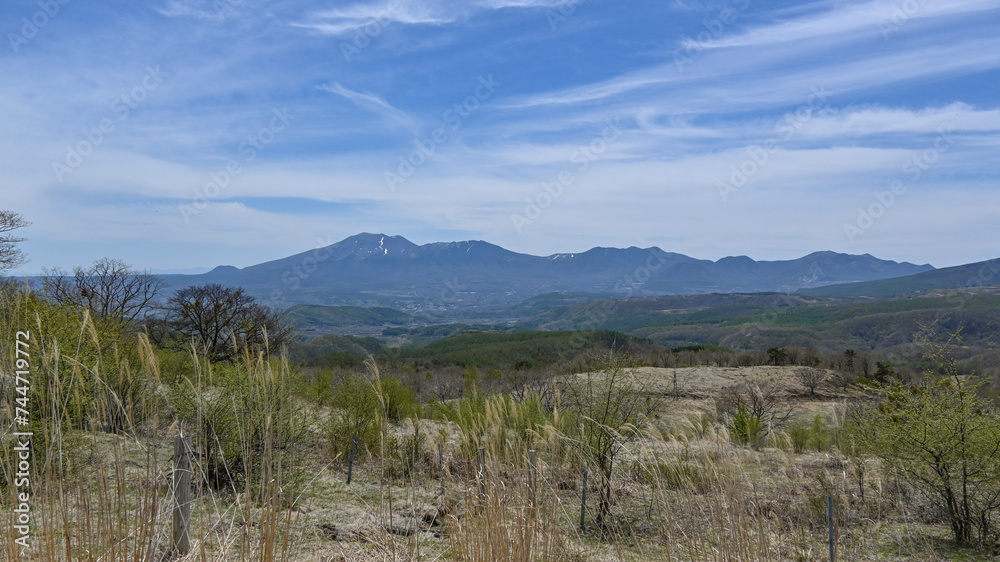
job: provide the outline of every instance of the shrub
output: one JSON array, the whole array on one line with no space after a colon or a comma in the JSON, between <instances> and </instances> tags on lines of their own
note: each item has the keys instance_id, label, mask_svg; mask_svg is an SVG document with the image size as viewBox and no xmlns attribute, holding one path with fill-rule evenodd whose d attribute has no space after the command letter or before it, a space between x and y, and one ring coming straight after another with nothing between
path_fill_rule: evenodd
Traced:
<instances>
[{"instance_id":1,"label":"shrub","mask_svg":"<svg viewBox=\"0 0 1000 562\"><path fill-rule=\"evenodd\" d=\"M827 450L839 435L836 429L832 430L821 415L817 414L813 419L811 424L798 423L790 427L788 434L795 453L803 453L809 450L813 450L820 452Z\"/></svg>"},{"instance_id":2,"label":"shrub","mask_svg":"<svg viewBox=\"0 0 1000 562\"><path fill-rule=\"evenodd\" d=\"M801 424L797 424L790 427L788 432L794 452L800 454L806 452L810 445L812 433L810 427Z\"/></svg>"},{"instance_id":3,"label":"shrub","mask_svg":"<svg viewBox=\"0 0 1000 562\"><path fill-rule=\"evenodd\" d=\"M591 363L595 370L570 379L565 385L569 411L577 415L579 422L579 432L578 447L583 457L596 468L600 479L596 523L605 533L609 528L609 517L612 501L612 478L616 461L629 443L639 436L641 429L649 418L663 403L663 396L644 393L649 384L637 368L643 363L632 355L619 353L612 350L605 355L594 356Z\"/></svg>"},{"instance_id":4,"label":"shrub","mask_svg":"<svg viewBox=\"0 0 1000 562\"><path fill-rule=\"evenodd\" d=\"M381 404L374 384L362 375L348 371L332 388L330 403L335 409L332 415L328 435L332 454L346 456L350 448L352 438L356 437L358 446L368 451L378 448L380 434L379 415Z\"/></svg>"},{"instance_id":5,"label":"shrub","mask_svg":"<svg viewBox=\"0 0 1000 562\"><path fill-rule=\"evenodd\" d=\"M729 427L730 434L735 441L743 445L757 446L766 433L759 416L750 413L746 405L740 402L737 407L737 412L732 417Z\"/></svg>"},{"instance_id":6,"label":"shrub","mask_svg":"<svg viewBox=\"0 0 1000 562\"><path fill-rule=\"evenodd\" d=\"M747 445L758 446L764 438L768 437L772 430L782 428L793 412L793 408L785 402L781 386L774 381L758 380L746 380L724 390L717 407L720 418L728 419L727 427L735 441Z\"/></svg>"},{"instance_id":7,"label":"shrub","mask_svg":"<svg viewBox=\"0 0 1000 562\"><path fill-rule=\"evenodd\" d=\"M925 373L930 381L925 384L896 384L886 392L884 399L875 407L854 415L850 426L862 452L881 458L890 470L922 488L947 517L956 543L961 546L995 540L996 532L995 513L1000 510L1000 413L978 395L983 382L958 375L952 353L958 335L954 333L946 344L931 342L932 328L924 327L918 338L924 346L926 358L939 365L942 373Z\"/></svg>"},{"instance_id":8,"label":"shrub","mask_svg":"<svg viewBox=\"0 0 1000 562\"><path fill-rule=\"evenodd\" d=\"M395 423L414 416L419 412L415 394L402 380L394 376L381 377L377 389L382 395L382 406L388 421Z\"/></svg>"},{"instance_id":9,"label":"shrub","mask_svg":"<svg viewBox=\"0 0 1000 562\"><path fill-rule=\"evenodd\" d=\"M294 481L298 448L306 428L293 401L289 383L291 375L287 362L266 359L260 353L256 357L244 354L242 361L235 365L196 364L205 381L214 380L217 385L207 385L188 379L174 389L173 398L182 419L194 425L195 450L200 456L205 482L214 490L259 494L270 475L282 471L293 474L289 480Z\"/></svg>"},{"instance_id":10,"label":"shrub","mask_svg":"<svg viewBox=\"0 0 1000 562\"><path fill-rule=\"evenodd\" d=\"M155 400L156 371L149 368L152 351L144 337L136 334L121 321L113 318L93 318L86 309L47 302L30 293L7 287L0 298L0 334L7 357L14 357L14 351L5 349L14 341L14 331L19 330L30 332L29 344L32 367L31 400L34 404L58 404L60 408L30 408L34 421L50 426L56 424L68 429L96 429L111 432L129 431L163 405Z\"/></svg>"}]
</instances>

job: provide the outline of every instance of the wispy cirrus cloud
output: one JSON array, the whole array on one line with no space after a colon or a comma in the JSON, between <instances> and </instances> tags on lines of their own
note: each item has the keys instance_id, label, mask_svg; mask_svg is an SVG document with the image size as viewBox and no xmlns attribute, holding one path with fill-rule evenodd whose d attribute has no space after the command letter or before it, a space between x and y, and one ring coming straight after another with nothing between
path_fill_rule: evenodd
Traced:
<instances>
[{"instance_id":1,"label":"wispy cirrus cloud","mask_svg":"<svg viewBox=\"0 0 1000 562\"><path fill-rule=\"evenodd\" d=\"M380 115L389 123L410 127L414 127L415 121L413 117L390 104L381 97L373 93L353 91L344 87L338 83L316 86L319 90L335 94L347 99L361 107L372 110Z\"/></svg>"},{"instance_id":2,"label":"wispy cirrus cloud","mask_svg":"<svg viewBox=\"0 0 1000 562\"><path fill-rule=\"evenodd\" d=\"M943 131L962 133L1000 133L1000 109L979 109L964 103L954 103L946 106L911 110L900 108L870 107L853 110L840 110L813 119L802 128L801 134L806 137L821 137L843 141L853 138L888 135L938 134Z\"/></svg>"},{"instance_id":3,"label":"wispy cirrus cloud","mask_svg":"<svg viewBox=\"0 0 1000 562\"><path fill-rule=\"evenodd\" d=\"M407 25L440 25L452 23L458 18L457 14L446 6L433 2L414 0L390 0L385 2L359 3L344 7L311 13L305 20L297 21L290 24L294 27L308 29L330 36L341 36L353 33L367 25L385 26L395 23Z\"/></svg>"},{"instance_id":4,"label":"wispy cirrus cloud","mask_svg":"<svg viewBox=\"0 0 1000 562\"><path fill-rule=\"evenodd\" d=\"M907 81L934 79L951 75L978 72L1000 68L1000 36L981 34L940 45L918 47L905 51L889 51L866 53L850 60L834 59L803 65L799 55L786 49L761 48L750 58L745 51L737 55L727 50L706 53L681 73L674 63L659 64L598 82L552 91L533 94L509 101L505 106L511 109L551 107L576 107L582 104L607 103L619 99L641 100L642 104L670 105L677 112L722 112L794 103L812 88L825 84L841 95L866 90L874 90ZM733 67L733 56L749 61L736 72ZM741 84L736 93L724 84L736 80ZM782 88L775 88L775 76L780 76Z\"/></svg>"},{"instance_id":5,"label":"wispy cirrus cloud","mask_svg":"<svg viewBox=\"0 0 1000 562\"><path fill-rule=\"evenodd\" d=\"M484 7L493 9L512 8L548 8L573 4L573 0L481 0L480 5Z\"/></svg>"},{"instance_id":6,"label":"wispy cirrus cloud","mask_svg":"<svg viewBox=\"0 0 1000 562\"><path fill-rule=\"evenodd\" d=\"M909 2L874 0L866 3L839 3L821 13L759 26L738 34L703 41L687 38L681 43L684 48L718 49L781 44L800 41L833 40L840 42L852 40L860 36L876 36L887 30L891 31L914 20L970 14L1000 8L1000 0L954 0L947 2Z\"/></svg>"},{"instance_id":7,"label":"wispy cirrus cloud","mask_svg":"<svg viewBox=\"0 0 1000 562\"><path fill-rule=\"evenodd\" d=\"M571 0L482 0L475 2L464 0L389 0L379 2L363 3L310 13L306 18L293 22L291 26L312 30L328 36L344 36L355 32L369 25L379 25L384 26L396 23L411 26L427 26L451 24L465 20L479 11L513 8L531 9L550 8L576 4Z\"/></svg>"},{"instance_id":8,"label":"wispy cirrus cloud","mask_svg":"<svg viewBox=\"0 0 1000 562\"><path fill-rule=\"evenodd\" d=\"M154 7L153 10L164 16L173 18L184 17L205 20L222 20L237 13L237 9L243 6L245 0L167 0L166 4L161 7Z\"/></svg>"}]
</instances>

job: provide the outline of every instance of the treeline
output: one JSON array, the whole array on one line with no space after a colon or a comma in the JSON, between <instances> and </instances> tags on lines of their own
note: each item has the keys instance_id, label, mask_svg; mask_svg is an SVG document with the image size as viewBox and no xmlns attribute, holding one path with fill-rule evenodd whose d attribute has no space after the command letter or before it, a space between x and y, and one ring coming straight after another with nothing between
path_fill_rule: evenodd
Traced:
<instances>
[{"instance_id":1,"label":"treeline","mask_svg":"<svg viewBox=\"0 0 1000 562\"><path fill-rule=\"evenodd\" d=\"M550 375L584 371L587 358L596 351L616 349L626 351L646 366L668 368L704 366L730 367L773 366L800 366L833 370L843 388L859 382L884 384L893 381L913 381L930 365L919 354L902 361L874 351L847 348L837 353L822 353L817 346L777 346L755 351L735 350L715 345L694 345L669 348L648 340L608 330L579 331L528 331L508 333L468 332L436 341L418 348L385 348L374 338L357 338L350 336L330 336L311 341L311 347L335 340L343 342L343 346L324 356L313 353L306 361L306 366L349 367L358 365L370 354L389 372L416 372L452 375L473 368L494 374L494 378L532 371ZM957 366L963 374L984 373L983 365L968 360L959 349Z\"/></svg>"},{"instance_id":2,"label":"treeline","mask_svg":"<svg viewBox=\"0 0 1000 562\"><path fill-rule=\"evenodd\" d=\"M650 341L610 331L590 330L586 331L527 331L510 333L468 332L430 343L418 348L384 349L377 358L391 365L407 364L424 368L446 366L493 368L522 370L544 368L556 365L564 365L599 348L622 348L639 355L652 357L659 346Z\"/></svg>"}]
</instances>

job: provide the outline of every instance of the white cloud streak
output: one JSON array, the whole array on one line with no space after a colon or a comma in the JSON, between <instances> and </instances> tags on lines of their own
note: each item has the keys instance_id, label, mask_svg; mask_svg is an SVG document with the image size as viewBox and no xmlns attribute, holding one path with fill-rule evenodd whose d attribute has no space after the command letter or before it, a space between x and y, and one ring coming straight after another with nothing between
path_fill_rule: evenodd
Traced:
<instances>
[{"instance_id":1,"label":"white cloud streak","mask_svg":"<svg viewBox=\"0 0 1000 562\"><path fill-rule=\"evenodd\" d=\"M390 0L386 2L370 3L366 4L360 3L346 7L316 12L310 15L307 20L291 23L293 27L310 29L329 36L345 36L356 32L368 26L379 29L395 23L406 25L440 25L452 23L457 19L455 12L433 2L413 0Z\"/></svg>"},{"instance_id":2,"label":"white cloud streak","mask_svg":"<svg viewBox=\"0 0 1000 562\"><path fill-rule=\"evenodd\" d=\"M742 34L702 42L690 38L681 44L683 48L698 47L706 50L743 47L756 47L802 41L813 42L819 40L828 42L832 39L840 42L854 39L860 36L876 36L885 31L890 32L914 20L970 14L1000 8L1000 0L951 0L947 2L917 1L912 2L876 0L870 2L855 4L836 4L834 8L820 14L758 27Z\"/></svg>"},{"instance_id":3,"label":"white cloud streak","mask_svg":"<svg viewBox=\"0 0 1000 562\"><path fill-rule=\"evenodd\" d=\"M574 0L482 0L479 5L492 9L515 8L550 8L565 5L570 5L574 4Z\"/></svg>"},{"instance_id":4,"label":"white cloud streak","mask_svg":"<svg viewBox=\"0 0 1000 562\"><path fill-rule=\"evenodd\" d=\"M339 95L353 102L359 106L373 110L383 116L387 122L412 128L415 124L414 119L406 113L392 106L381 97L373 93L352 91L337 83L317 86L319 90Z\"/></svg>"}]
</instances>

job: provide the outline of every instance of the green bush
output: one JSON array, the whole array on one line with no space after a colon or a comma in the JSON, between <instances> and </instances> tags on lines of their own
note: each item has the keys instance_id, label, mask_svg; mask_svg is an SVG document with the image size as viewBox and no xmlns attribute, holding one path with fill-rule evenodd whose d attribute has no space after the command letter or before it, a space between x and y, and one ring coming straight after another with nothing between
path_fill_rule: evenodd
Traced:
<instances>
[{"instance_id":1,"label":"green bush","mask_svg":"<svg viewBox=\"0 0 1000 562\"><path fill-rule=\"evenodd\" d=\"M407 478L410 476L422 454L426 440L426 435L421 429L418 418L413 418L413 432L408 434L397 441L393 442L393 450L398 451L398 455L394 455L392 470L398 477Z\"/></svg>"},{"instance_id":2,"label":"green bush","mask_svg":"<svg viewBox=\"0 0 1000 562\"><path fill-rule=\"evenodd\" d=\"M319 406L325 406L330 405L333 396L334 384L334 373L331 369L323 368L311 370L311 374L305 378L298 393L301 398Z\"/></svg>"},{"instance_id":3,"label":"green bush","mask_svg":"<svg viewBox=\"0 0 1000 562\"><path fill-rule=\"evenodd\" d=\"M830 430L822 416L817 414L814 418L811 430L811 444L817 452L821 452L830 448L831 440Z\"/></svg>"},{"instance_id":4,"label":"green bush","mask_svg":"<svg viewBox=\"0 0 1000 562\"><path fill-rule=\"evenodd\" d=\"M418 405L415 394L400 378L393 376L381 377L380 386L386 418L393 423L398 423L404 419L410 418L418 414Z\"/></svg>"},{"instance_id":5,"label":"green bush","mask_svg":"<svg viewBox=\"0 0 1000 562\"><path fill-rule=\"evenodd\" d=\"M800 424L795 424L789 428L789 437L791 441L794 452L798 454L806 452L810 445L812 432L810 427Z\"/></svg>"},{"instance_id":6,"label":"green bush","mask_svg":"<svg viewBox=\"0 0 1000 562\"><path fill-rule=\"evenodd\" d=\"M330 389L330 405L334 408L328 428L328 437L332 454L346 456L350 449L352 438L357 438L356 446L361 450L370 452L379 450L383 424L394 423L417 416L419 409L414 392L397 377L391 376L370 378L354 372L346 372Z\"/></svg>"},{"instance_id":7,"label":"green bush","mask_svg":"<svg viewBox=\"0 0 1000 562\"><path fill-rule=\"evenodd\" d=\"M363 450L371 451L377 449L380 437L380 417L381 403L373 382L356 373L348 372L332 387L330 404L334 408L329 427L328 436L333 456L343 455L346 460L353 436L357 438L357 446Z\"/></svg>"},{"instance_id":8,"label":"green bush","mask_svg":"<svg viewBox=\"0 0 1000 562\"><path fill-rule=\"evenodd\" d=\"M738 405L736 414L733 417L729 426L730 435L735 442L745 445L756 446L763 437L765 429L758 416L750 414L745 405L741 403Z\"/></svg>"},{"instance_id":9,"label":"green bush","mask_svg":"<svg viewBox=\"0 0 1000 562\"><path fill-rule=\"evenodd\" d=\"M31 403L36 406L29 409L34 423L51 427L57 424L66 429L92 429L111 432L130 431L162 407L162 402L156 400L156 372L148 367L151 348L131 327L118 320L108 318L94 319L82 308L48 302L33 294L7 287L0 296L0 349L6 357L14 358L13 344L16 331L30 332L28 351L31 365ZM38 407L43 404L59 405L55 408Z\"/></svg>"},{"instance_id":10,"label":"green bush","mask_svg":"<svg viewBox=\"0 0 1000 562\"><path fill-rule=\"evenodd\" d=\"M850 432L857 441L860 453L880 458L890 473L919 487L949 521L955 542L958 546L994 544L998 535L997 516L1000 511L1000 414L993 405L979 396L982 381L957 375L953 363L949 363L947 376L934 379L934 373L927 373L928 383L904 385L898 382L887 390L882 401L875 406L854 414L848 425Z\"/></svg>"},{"instance_id":11,"label":"green bush","mask_svg":"<svg viewBox=\"0 0 1000 562\"><path fill-rule=\"evenodd\" d=\"M300 453L299 446L305 433L305 425L291 394L291 373L286 363L265 359L262 355L255 358L245 356L240 364L201 364L201 383L187 379L173 388L172 399L182 420L194 427L195 451L199 456L205 482L213 489L254 494L262 493L267 483L279 472L285 474L285 489L289 498L298 474L296 463Z\"/></svg>"},{"instance_id":12,"label":"green bush","mask_svg":"<svg viewBox=\"0 0 1000 562\"><path fill-rule=\"evenodd\" d=\"M803 453L810 450L820 452L828 450L837 439L840 433L837 428L830 428L827 424L822 415L816 414L811 424L798 423L789 428L789 437L795 453Z\"/></svg>"}]
</instances>

